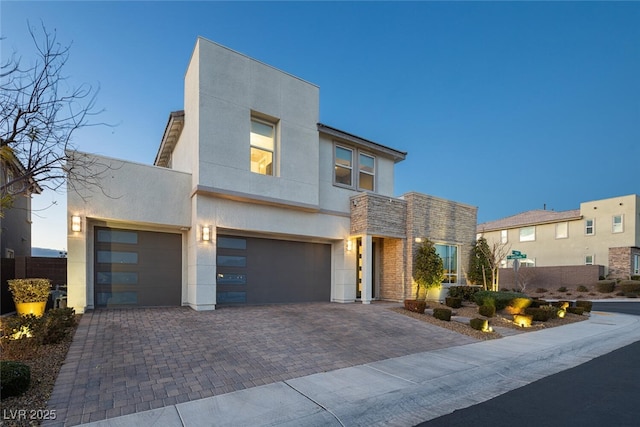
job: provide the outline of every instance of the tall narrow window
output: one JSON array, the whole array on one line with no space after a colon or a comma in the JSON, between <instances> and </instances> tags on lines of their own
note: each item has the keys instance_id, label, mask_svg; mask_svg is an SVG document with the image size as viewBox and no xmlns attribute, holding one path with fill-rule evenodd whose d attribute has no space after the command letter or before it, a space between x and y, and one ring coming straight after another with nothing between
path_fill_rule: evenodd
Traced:
<instances>
[{"instance_id":1,"label":"tall narrow window","mask_svg":"<svg viewBox=\"0 0 640 427\"><path fill-rule=\"evenodd\" d=\"M264 121L252 118L251 123L250 143L251 149L250 159L252 172L267 175L274 175L275 135L276 128L274 124Z\"/></svg>"},{"instance_id":2,"label":"tall narrow window","mask_svg":"<svg viewBox=\"0 0 640 427\"><path fill-rule=\"evenodd\" d=\"M556 239L561 239L568 238L568 222L563 222L561 223L557 223L556 226L556 236L555 234Z\"/></svg>"},{"instance_id":3,"label":"tall narrow window","mask_svg":"<svg viewBox=\"0 0 640 427\"><path fill-rule=\"evenodd\" d=\"M501 243L508 243L508 230L501 230Z\"/></svg>"},{"instance_id":4,"label":"tall narrow window","mask_svg":"<svg viewBox=\"0 0 640 427\"><path fill-rule=\"evenodd\" d=\"M634 254L634 268L633 266L634 275L640 275L640 255L636 254L635 256Z\"/></svg>"},{"instance_id":5,"label":"tall narrow window","mask_svg":"<svg viewBox=\"0 0 640 427\"><path fill-rule=\"evenodd\" d=\"M437 253L443 261L444 275L443 283L452 284L457 283L458 274L457 265L457 246L452 245L436 244L435 247Z\"/></svg>"},{"instance_id":6,"label":"tall narrow window","mask_svg":"<svg viewBox=\"0 0 640 427\"><path fill-rule=\"evenodd\" d=\"M374 191L375 171L375 158L371 156L364 154L359 154L359 180L358 185L359 189Z\"/></svg>"},{"instance_id":7,"label":"tall narrow window","mask_svg":"<svg viewBox=\"0 0 640 427\"><path fill-rule=\"evenodd\" d=\"M614 217L613 215L612 228L612 232L615 233L619 233L623 232L623 216L621 215L615 215Z\"/></svg>"},{"instance_id":8,"label":"tall narrow window","mask_svg":"<svg viewBox=\"0 0 640 427\"><path fill-rule=\"evenodd\" d=\"M348 186L352 186L353 155L353 151L344 147L336 146L335 149L335 183Z\"/></svg>"},{"instance_id":9,"label":"tall narrow window","mask_svg":"<svg viewBox=\"0 0 640 427\"><path fill-rule=\"evenodd\" d=\"M585 222L585 234L588 235L594 235L595 233L595 224L593 219L586 219Z\"/></svg>"}]
</instances>

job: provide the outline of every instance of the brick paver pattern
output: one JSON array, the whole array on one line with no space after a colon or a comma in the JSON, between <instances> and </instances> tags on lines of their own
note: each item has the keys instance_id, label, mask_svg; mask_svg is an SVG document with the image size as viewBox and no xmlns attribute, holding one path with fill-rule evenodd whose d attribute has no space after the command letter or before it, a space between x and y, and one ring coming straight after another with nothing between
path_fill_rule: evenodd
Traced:
<instances>
[{"instance_id":1,"label":"brick paver pattern","mask_svg":"<svg viewBox=\"0 0 640 427\"><path fill-rule=\"evenodd\" d=\"M57 420L43 425L75 425L157 408L313 374L410 354L474 342L471 338L400 314L388 309L399 305L390 303L358 304L314 303L222 308L214 311L198 312L186 307L164 308L110 309L90 311L83 315L65 362L58 376L48 407L56 410Z\"/></svg>"}]
</instances>

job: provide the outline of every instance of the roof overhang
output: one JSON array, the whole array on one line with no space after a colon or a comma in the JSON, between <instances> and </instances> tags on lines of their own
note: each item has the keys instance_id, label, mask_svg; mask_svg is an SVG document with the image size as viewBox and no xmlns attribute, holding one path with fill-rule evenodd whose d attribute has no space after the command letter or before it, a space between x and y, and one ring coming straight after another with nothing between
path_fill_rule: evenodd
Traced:
<instances>
[{"instance_id":1,"label":"roof overhang","mask_svg":"<svg viewBox=\"0 0 640 427\"><path fill-rule=\"evenodd\" d=\"M184 125L184 110L171 112L163 135L159 149L154 162L154 165L164 167L169 167L169 161L174 148L179 138Z\"/></svg>"},{"instance_id":2,"label":"roof overhang","mask_svg":"<svg viewBox=\"0 0 640 427\"><path fill-rule=\"evenodd\" d=\"M395 163L405 160L407 152L400 151L377 143L354 135L320 123L317 123L318 131L325 134L354 144L358 146L366 148L374 152L382 154L393 159Z\"/></svg>"}]
</instances>

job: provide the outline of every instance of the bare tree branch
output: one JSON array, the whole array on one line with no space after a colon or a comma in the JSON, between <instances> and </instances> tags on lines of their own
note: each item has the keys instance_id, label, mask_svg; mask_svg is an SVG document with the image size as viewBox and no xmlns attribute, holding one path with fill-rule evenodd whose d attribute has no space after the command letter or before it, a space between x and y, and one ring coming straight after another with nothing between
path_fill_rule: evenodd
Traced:
<instances>
[{"instance_id":1,"label":"bare tree branch","mask_svg":"<svg viewBox=\"0 0 640 427\"><path fill-rule=\"evenodd\" d=\"M29 31L36 49L36 57L32 65L24 67L21 58L14 53L0 68L0 151L3 167L3 177L0 187L3 208L7 207L16 195L26 195L46 189L59 190L69 178L83 186L100 188L100 174L109 169L110 165L88 164L74 154L76 149L72 142L72 136L80 128L107 124L92 122L93 118L103 111L96 109L96 100L99 89L87 84L72 87L62 73L69 56L70 46L63 46L57 42L55 30L52 34L41 24L40 32L29 26Z\"/></svg>"}]
</instances>

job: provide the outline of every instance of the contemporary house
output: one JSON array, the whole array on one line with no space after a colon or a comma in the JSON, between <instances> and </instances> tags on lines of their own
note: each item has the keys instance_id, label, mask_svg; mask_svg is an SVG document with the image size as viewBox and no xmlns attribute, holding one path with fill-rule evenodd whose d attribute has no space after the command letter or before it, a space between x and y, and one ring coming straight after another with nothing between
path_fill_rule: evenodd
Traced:
<instances>
[{"instance_id":1,"label":"contemporary house","mask_svg":"<svg viewBox=\"0 0 640 427\"><path fill-rule=\"evenodd\" d=\"M640 196L633 194L618 197L581 203L579 209L559 212L544 210L535 210L478 225L477 232L485 237L489 243L500 242L510 245L514 249L528 256L519 262L527 265L540 267L557 266L603 265L604 275L610 278L618 278L627 279L631 276L640 275ZM508 261L504 260L505 268Z\"/></svg>"},{"instance_id":2,"label":"contemporary house","mask_svg":"<svg viewBox=\"0 0 640 427\"><path fill-rule=\"evenodd\" d=\"M413 252L424 238L433 240L445 262L447 284L463 282L463 269L475 240L477 208L417 193L394 196L394 168L408 153L319 123L319 87L205 39L198 38L185 75L184 109L170 114L153 166L81 153L77 154L95 164L106 165L109 172L100 174L100 190L68 191L68 304L80 312L97 307L124 306L189 306L196 310L209 310L225 305L320 301L369 303L377 299L401 301L413 293L411 274Z\"/></svg>"}]
</instances>

